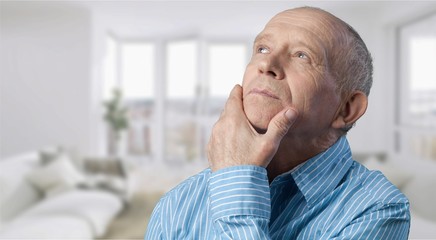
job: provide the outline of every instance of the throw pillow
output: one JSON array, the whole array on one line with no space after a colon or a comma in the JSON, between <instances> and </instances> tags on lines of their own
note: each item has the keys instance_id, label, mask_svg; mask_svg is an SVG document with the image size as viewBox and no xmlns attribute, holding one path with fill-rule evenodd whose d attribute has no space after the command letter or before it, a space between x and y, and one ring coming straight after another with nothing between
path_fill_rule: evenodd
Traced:
<instances>
[{"instance_id":1,"label":"throw pillow","mask_svg":"<svg viewBox=\"0 0 436 240\"><path fill-rule=\"evenodd\" d=\"M65 152L64 151L61 147L57 146L58 147L53 146L51 147L46 147L39 150L39 157L40 163L41 165L45 165L49 164L55 160L61 155Z\"/></svg>"},{"instance_id":2,"label":"throw pillow","mask_svg":"<svg viewBox=\"0 0 436 240\"><path fill-rule=\"evenodd\" d=\"M36 188L40 190L48 196L57 193L76 187L80 183L85 181L85 176L80 172L75 167L71 162L71 160L64 154L59 156L54 160L48 164L36 169L32 171L28 174L27 178Z\"/></svg>"}]
</instances>

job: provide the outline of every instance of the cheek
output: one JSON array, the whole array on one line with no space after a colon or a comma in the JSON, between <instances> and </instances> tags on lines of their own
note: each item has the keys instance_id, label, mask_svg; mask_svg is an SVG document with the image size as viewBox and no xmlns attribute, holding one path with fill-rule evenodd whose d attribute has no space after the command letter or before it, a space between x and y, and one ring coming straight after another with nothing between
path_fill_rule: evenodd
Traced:
<instances>
[{"instance_id":1,"label":"cheek","mask_svg":"<svg viewBox=\"0 0 436 240\"><path fill-rule=\"evenodd\" d=\"M306 89L305 94L300 96L298 100L296 100L297 107L299 111L300 128L313 131L313 130L320 129L328 128L336 112L339 101L335 92L331 89L326 86L324 86L323 90L317 90L317 88Z\"/></svg>"}]
</instances>

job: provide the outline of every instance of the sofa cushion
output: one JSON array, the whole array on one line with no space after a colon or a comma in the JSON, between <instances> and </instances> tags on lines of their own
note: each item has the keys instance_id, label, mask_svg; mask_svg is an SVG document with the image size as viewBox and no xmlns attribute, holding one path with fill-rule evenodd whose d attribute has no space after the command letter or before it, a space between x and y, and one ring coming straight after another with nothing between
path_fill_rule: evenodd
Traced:
<instances>
[{"instance_id":1,"label":"sofa cushion","mask_svg":"<svg viewBox=\"0 0 436 240\"><path fill-rule=\"evenodd\" d=\"M87 222L80 218L74 216L62 215L48 215L44 216L32 217L24 218L20 218L1 228L0 233L0 239L18 239L22 240L29 239L27 240L44 239L78 239L83 240L90 239L88 240L94 239L92 228Z\"/></svg>"},{"instance_id":2,"label":"sofa cushion","mask_svg":"<svg viewBox=\"0 0 436 240\"><path fill-rule=\"evenodd\" d=\"M48 146L50 147L45 147L40 149L39 152L39 157L41 165L47 165L56 160L61 156L64 155L68 156L69 159L77 169L83 170L83 164L82 159L80 155L77 150L70 148L66 148L62 146Z\"/></svg>"},{"instance_id":3,"label":"sofa cushion","mask_svg":"<svg viewBox=\"0 0 436 240\"><path fill-rule=\"evenodd\" d=\"M27 177L30 182L36 187L48 196L52 195L68 190L70 190L75 187L79 184L85 181L85 177L71 162L67 155L64 154L59 156L48 164L44 166L35 169L29 173Z\"/></svg>"},{"instance_id":4,"label":"sofa cushion","mask_svg":"<svg viewBox=\"0 0 436 240\"><path fill-rule=\"evenodd\" d=\"M48 216L67 216L79 218L88 223L93 231L95 236L99 237L105 233L107 226L115 216L123 207L123 202L118 196L109 192L97 190L73 190L46 199L40 202L20 216L22 218L32 218L36 219Z\"/></svg>"}]
</instances>

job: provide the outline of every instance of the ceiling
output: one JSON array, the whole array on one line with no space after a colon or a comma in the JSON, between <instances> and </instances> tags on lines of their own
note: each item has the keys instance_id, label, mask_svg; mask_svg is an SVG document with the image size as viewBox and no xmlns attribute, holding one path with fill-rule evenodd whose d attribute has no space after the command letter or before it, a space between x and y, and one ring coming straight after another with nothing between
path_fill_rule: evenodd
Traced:
<instances>
[{"instance_id":1,"label":"ceiling","mask_svg":"<svg viewBox=\"0 0 436 240\"><path fill-rule=\"evenodd\" d=\"M102 0L70 1L54 0L52 1L0 1L1 6L8 6L4 13L12 14L16 18L23 18L30 15L29 13L35 10L51 15L56 14L60 16L68 15L74 9L78 12L90 13L94 24L101 27L119 37L128 39L143 38L155 38L161 36L179 37L197 35L205 37L224 38L231 36L235 38L251 38L261 30L266 22L277 13L286 9L302 6L310 6L319 7L329 11L352 25L358 30L377 26L381 26L391 22L406 21L411 18L427 13L436 12L436 1L307 1L184 1L180 0L166 1L157 1L133 0L127 1L117 0L113 1Z\"/></svg>"},{"instance_id":2,"label":"ceiling","mask_svg":"<svg viewBox=\"0 0 436 240\"><path fill-rule=\"evenodd\" d=\"M182 36L192 34L199 34L207 36L247 36L259 32L267 21L275 14L286 9L301 6L313 6L322 8L333 13L351 24L363 19L369 23L378 19L388 21L390 15L400 17L402 12L407 13L413 8L427 9L431 5L436 12L436 2L427 1L419 2L371 1L182 1L84 1L75 3L83 6L93 12L97 19L109 27L112 32L118 36L128 38L157 36L164 35Z\"/></svg>"}]
</instances>

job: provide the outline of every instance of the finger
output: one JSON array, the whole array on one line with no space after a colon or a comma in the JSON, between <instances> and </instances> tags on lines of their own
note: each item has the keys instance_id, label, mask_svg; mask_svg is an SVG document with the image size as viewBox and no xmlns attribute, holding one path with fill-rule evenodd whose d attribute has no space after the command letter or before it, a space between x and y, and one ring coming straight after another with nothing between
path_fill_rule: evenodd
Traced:
<instances>
[{"instance_id":1,"label":"finger","mask_svg":"<svg viewBox=\"0 0 436 240\"><path fill-rule=\"evenodd\" d=\"M274 117L270 122L268 126L267 132L265 133L265 137L269 138L271 141L276 142L280 142L282 138L286 135L289 129L293 124L297 118L298 116L298 112L292 108L288 108L283 110L274 116Z\"/></svg>"},{"instance_id":2,"label":"finger","mask_svg":"<svg viewBox=\"0 0 436 240\"><path fill-rule=\"evenodd\" d=\"M230 93L228 99L226 103L225 110L224 110L225 112L230 111L238 110L242 109L242 87L238 84L234 86L234 87Z\"/></svg>"},{"instance_id":3,"label":"finger","mask_svg":"<svg viewBox=\"0 0 436 240\"><path fill-rule=\"evenodd\" d=\"M229 95L229 97L232 97L233 96L238 98L239 99L243 98L242 97L242 87L238 84L236 84L231 91Z\"/></svg>"}]
</instances>

